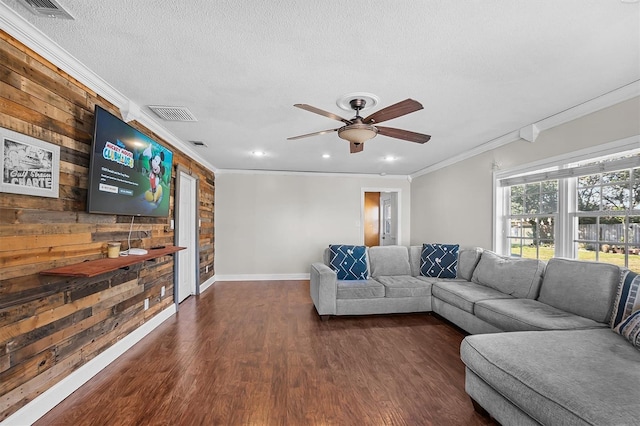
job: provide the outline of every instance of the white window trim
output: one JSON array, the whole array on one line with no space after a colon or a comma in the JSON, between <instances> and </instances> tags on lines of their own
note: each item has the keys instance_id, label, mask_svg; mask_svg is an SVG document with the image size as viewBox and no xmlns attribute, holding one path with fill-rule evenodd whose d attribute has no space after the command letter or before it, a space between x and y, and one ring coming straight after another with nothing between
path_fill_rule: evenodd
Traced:
<instances>
[{"instance_id":1,"label":"white window trim","mask_svg":"<svg viewBox=\"0 0 640 426\"><path fill-rule=\"evenodd\" d=\"M516 176L522 174L578 162L592 158L605 156L621 152L640 148L640 134L627 138L572 152L503 170L494 170L492 178L493 182L493 243L492 250L500 254L509 255L510 251L506 245L506 217L508 212L504 211L506 207L504 200L504 191L500 189L501 181L509 177ZM568 257L575 257L575 244L569 241L569 237L577 226L577 221L572 221L569 212L575 210L575 206L564 206L572 198L566 195L571 191L575 191L575 188L569 188L570 184L560 184L559 189L559 203L563 203L563 206L557 205L560 213L559 221L563 224L557 230L557 242L556 251Z\"/></svg>"}]
</instances>

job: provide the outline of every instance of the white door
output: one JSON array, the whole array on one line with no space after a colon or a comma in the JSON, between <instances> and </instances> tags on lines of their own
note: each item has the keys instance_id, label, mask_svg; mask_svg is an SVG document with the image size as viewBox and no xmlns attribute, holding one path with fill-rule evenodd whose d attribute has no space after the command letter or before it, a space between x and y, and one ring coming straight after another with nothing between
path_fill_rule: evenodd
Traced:
<instances>
[{"instance_id":1,"label":"white door","mask_svg":"<svg viewBox=\"0 0 640 426\"><path fill-rule=\"evenodd\" d=\"M198 270L197 247L197 208L196 179L186 173L179 171L177 201L177 210L178 224L177 233L178 245L187 248L178 252L178 280L176 301L180 303L189 296L196 293L196 283L198 279L196 272Z\"/></svg>"},{"instance_id":2,"label":"white door","mask_svg":"<svg viewBox=\"0 0 640 426\"><path fill-rule=\"evenodd\" d=\"M384 246L389 245L397 245L397 205L395 193L382 193L380 199L382 216L380 238L380 245Z\"/></svg>"}]
</instances>

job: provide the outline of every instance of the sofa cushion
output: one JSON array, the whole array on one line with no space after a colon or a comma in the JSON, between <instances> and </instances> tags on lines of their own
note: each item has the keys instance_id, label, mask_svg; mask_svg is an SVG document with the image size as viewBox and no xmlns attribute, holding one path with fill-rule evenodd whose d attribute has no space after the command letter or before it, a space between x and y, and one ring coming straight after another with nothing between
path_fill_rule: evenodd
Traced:
<instances>
[{"instance_id":1,"label":"sofa cushion","mask_svg":"<svg viewBox=\"0 0 640 426\"><path fill-rule=\"evenodd\" d=\"M329 245L330 255L329 266L336 272L338 280L363 280L369 278L368 264L366 259L367 255L367 251L365 246L344 245Z\"/></svg>"},{"instance_id":2,"label":"sofa cushion","mask_svg":"<svg viewBox=\"0 0 640 426\"><path fill-rule=\"evenodd\" d=\"M636 273L631 271L626 268L622 268L621 273L621 278L616 297L614 302L610 325L614 329L633 312L640 309L640 276Z\"/></svg>"},{"instance_id":3,"label":"sofa cushion","mask_svg":"<svg viewBox=\"0 0 640 426\"><path fill-rule=\"evenodd\" d=\"M620 279L620 268L614 265L600 262L583 261L559 258L551 258L547 265L538 300L561 310L605 323L609 323L613 303Z\"/></svg>"},{"instance_id":4,"label":"sofa cushion","mask_svg":"<svg viewBox=\"0 0 640 426\"><path fill-rule=\"evenodd\" d=\"M427 297L431 296L431 283L424 281L408 275L400 275L398 276L385 276L377 277L376 280L382 284L383 284L386 290L385 296L389 298L400 297Z\"/></svg>"},{"instance_id":5,"label":"sofa cushion","mask_svg":"<svg viewBox=\"0 0 640 426\"><path fill-rule=\"evenodd\" d=\"M490 251L484 250L477 265L473 272L472 281L495 289L499 291L517 298L522 298L535 299L538 295L543 272L546 264L542 261L534 259L527 259L502 256Z\"/></svg>"},{"instance_id":6,"label":"sofa cushion","mask_svg":"<svg viewBox=\"0 0 640 426\"><path fill-rule=\"evenodd\" d=\"M375 246L369 248L369 253L372 277L402 275L411 275L411 270L409 262L409 255L407 247L403 246Z\"/></svg>"},{"instance_id":7,"label":"sofa cushion","mask_svg":"<svg viewBox=\"0 0 640 426\"><path fill-rule=\"evenodd\" d=\"M420 265L421 261L420 258L422 250L422 246L409 246L409 254L411 271L411 275L415 277L421 276L420 273Z\"/></svg>"},{"instance_id":8,"label":"sofa cushion","mask_svg":"<svg viewBox=\"0 0 640 426\"><path fill-rule=\"evenodd\" d=\"M471 281L474 269L475 269L481 257L483 249L475 247L477 248L460 249L458 255L457 278L461 278L468 281Z\"/></svg>"},{"instance_id":9,"label":"sofa cushion","mask_svg":"<svg viewBox=\"0 0 640 426\"><path fill-rule=\"evenodd\" d=\"M432 277L427 277L419 275L415 277L415 278L428 283L434 284L438 282L466 282L466 280L458 278L451 279L447 279Z\"/></svg>"},{"instance_id":10,"label":"sofa cushion","mask_svg":"<svg viewBox=\"0 0 640 426\"><path fill-rule=\"evenodd\" d=\"M357 299L380 298L385 297L385 287L378 282L372 279L365 280L338 280L337 283L336 299Z\"/></svg>"},{"instance_id":11,"label":"sofa cushion","mask_svg":"<svg viewBox=\"0 0 640 426\"><path fill-rule=\"evenodd\" d=\"M520 409L542 424L569 425L587 424L592 425L636 425L640 416L640 367L640 353L623 338L607 328L590 330L505 333L467 336L461 346L461 357L466 366L490 386Z\"/></svg>"},{"instance_id":12,"label":"sofa cushion","mask_svg":"<svg viewBox=\"0 0 640 426\"><path fill-rule=\"evenodd\" d=\"M607 327L606 323L600 323L584 317L563 311L535 300L527 299L494 299L478 301L475 305L474 313L477 317L505 331L564 330L585 329Z\"/></svg>"},{"instance_id":13,"label":"sofa cushion","mask_svg":"<svg viewBox=\"0 0 640 426\"><path fill-rule=\"evenodd\" d=\"M432 287L432 295L435 297L469 313L474 314L474 305L477 301L488 299L511 298L512 297L489 287L463 280L447 281L440 280L434 283Z\"/></svg>"},{"instance_id":14,"label":"sofa cushion","mask_svg":"<svg viewBox=\"0 0 640 426\"><path fill-rule=\"evenodd\" d=\"M614 331L619 334L626 338L636 347L640 350L640 309L635 311L614 328Z\"/></svg>"},{"instance_id":15,"label":"sofa cushion","mask_svg":"<svg viewBox=\"0 0 640 426\"><path fill-rule=\"evenodd\" d=\"M421 262L420 271L423 276L443 278L456 278L457 274L458 257L459 245L455 244L423 244L421 255Z\"/></svg>"}]
</instances>

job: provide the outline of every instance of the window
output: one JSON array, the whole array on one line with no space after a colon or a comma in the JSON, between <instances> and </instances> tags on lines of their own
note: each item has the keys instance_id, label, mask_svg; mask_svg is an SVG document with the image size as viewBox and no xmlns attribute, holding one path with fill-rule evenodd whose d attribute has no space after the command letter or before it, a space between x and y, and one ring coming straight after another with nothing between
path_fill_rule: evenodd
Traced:
<instances>
[{"instance_id":1,"label":"window","mask_svg":"<svg viewBox=\"0 0 640 426\"><path fill-rule=\"evenodd\" d=\"M548 163L527 171L497 172L495 176L496 184L496 224L495 251L513 256L546 260L557 256L605 262L627 267L640 273L640 150L636 141L633 149L594 158L576 160L567 158L550 167Z\"/></svg>"},{"instance_id":2,"label":"window","mask_svg":"<svg viewBox=\"0 0 640 426\"><path fill-rule=\"evenodd\" d=\"M553 257L555 239L554 224L557 220L558 180L553 180L517 185L509 187L509 212L508 219L509 227L507 238L511 256L546 259Z\"/></svg>"},{"instance_id":3,"label":"window","mask_svg":"<svg viewBox=\"0 0 640 426\"><path fill-rule=\"evenodd\" d=\"M583 175L577 178L577 210L575 214L578 224L578 232L574 242L578 244L579 258L613 263L622 266L627 266L636 271L640 270L640 168L632 168L612 172Z\"/></svg>"}]
</instances>

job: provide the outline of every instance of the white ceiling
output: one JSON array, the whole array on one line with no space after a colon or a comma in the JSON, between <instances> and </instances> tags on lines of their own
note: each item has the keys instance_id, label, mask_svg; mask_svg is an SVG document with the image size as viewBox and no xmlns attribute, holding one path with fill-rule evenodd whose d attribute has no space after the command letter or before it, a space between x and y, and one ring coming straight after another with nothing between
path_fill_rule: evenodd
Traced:
<instances>
[{"instance_id":1,"label":"white ceiling","mask_svg":"<svg viewBox=\"0 0 640 426\"><path fill-rule=\"evenodd\" d=\"M103 1L57 0L76 20L48 19L31 14L15 0L1 0L126 97L149 113L147 105L187 106L199 121L184 123L156 120L181 141L203 140L209 147L192 149L217 169L300 171L408 175L460 155L508 133L640 80L640 3L626 3L619 0L522 0L462 1L440 0L391 1L287 0L255 1L228 0L154 1L109 0ZM339 127L339 122L292 107L294 103L306 103L349 118L354 114L338 109L336 99L350 92L369 92L379 96L380 104L363 115L410 97L422 103L425 109L383 124L432 135L431 141L422 145L381 136L367 142L363 153L349 154L348 144L333 133L289 142L286 137ZM267 156L254 159L251 151L264 150ZM387 154L398 158L392 162L382 160Z\"/></svg>"}]
</instances>

